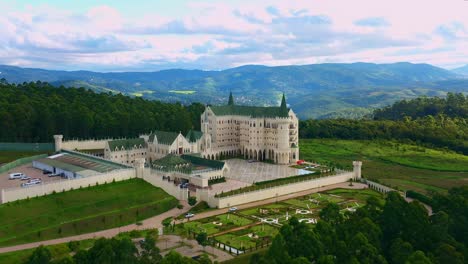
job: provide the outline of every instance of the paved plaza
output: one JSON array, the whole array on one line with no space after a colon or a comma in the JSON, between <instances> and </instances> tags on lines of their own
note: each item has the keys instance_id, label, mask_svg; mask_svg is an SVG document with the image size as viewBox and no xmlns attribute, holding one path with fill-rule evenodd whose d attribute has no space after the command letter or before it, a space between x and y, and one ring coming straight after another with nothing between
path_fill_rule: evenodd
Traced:
<instances>
[{"instance_id":1,"label":"paved plaza","mask_svg":"<svg viewBox=\"0 0 468 264\"><path fill-rule=\"evenodd\" d=\"M230 169L226 176L228 178L247 183L251 183L264 181L281 178L298 175L308 174L311 172L306 170L293 168L288 165L284 165L272 164L260 162L254 162L250 163L246 160L238 159L230 159L225 161Z\"/></svg>"}]
</instances>

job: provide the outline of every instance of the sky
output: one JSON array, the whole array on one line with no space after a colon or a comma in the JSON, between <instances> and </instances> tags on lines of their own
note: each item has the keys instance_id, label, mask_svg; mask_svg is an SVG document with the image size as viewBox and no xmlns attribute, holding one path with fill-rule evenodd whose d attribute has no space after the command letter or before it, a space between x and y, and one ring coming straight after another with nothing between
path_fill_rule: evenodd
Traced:
<instances>
[{"instance_id":1,"label":"sky","mask_svg":"<svg viewBox=\"0 0 468 264\"><path fill-rule=\"evenodd\" d=\"M0 64L49 69L67 70L120 71L151 71L173 68L218 70L250 64L260 64L268 66L359 62L390 63L404 61L416 63L428 63L449 69L468 64L468 0L272 0L268 1L256 0L219 1L195 0L164 0L62 1L26 1L0 0Z\"/></svg>"}]
</instances>

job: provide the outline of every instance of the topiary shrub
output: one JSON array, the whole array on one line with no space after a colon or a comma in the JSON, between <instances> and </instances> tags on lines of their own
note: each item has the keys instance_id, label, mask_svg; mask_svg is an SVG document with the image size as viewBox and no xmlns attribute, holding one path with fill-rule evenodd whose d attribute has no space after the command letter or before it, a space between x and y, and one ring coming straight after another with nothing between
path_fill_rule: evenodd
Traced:
<instances>
[{"instance_id":1,"label":"topiary shrub","mask_svg":"<svg viewBox=\"0 0 468 264\"><path fill-rule=\"evenodd\" d=\"M196 197L191 196L191 197L188 198L188 203L190 206L194 206L197 202Z\"/></svg>"}]
</instances>

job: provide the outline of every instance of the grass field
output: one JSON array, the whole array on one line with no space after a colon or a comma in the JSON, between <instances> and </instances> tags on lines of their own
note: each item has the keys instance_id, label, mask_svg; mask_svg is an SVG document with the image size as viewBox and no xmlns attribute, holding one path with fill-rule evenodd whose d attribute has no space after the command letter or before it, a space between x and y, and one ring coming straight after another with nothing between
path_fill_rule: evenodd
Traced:
<instances>
[{"instance_id":1,"label":"grass field","mask_svg":"<svg viewBox=\"0 0 468 264\"><path fill-rule=\"evenodd\" d=\"M125 181L113 183L35 198L0 205L0 246L4 246L51 239L96 231L128 224L157 215L176 206L178 202L174 197L170 196L162 190L140 179L134 179Z\"/></svg>"},{"instance_id":2,"label":"grass field","mask_svg":"<svg viewBox=\"0 0 468 264\"><path fill-rule=\"evenodd\" d=\"M175 233L183 236L187 235L189 230L196 233L205 232L209 235L215 234L223 231L238 227L247 225L253 222L246 218L232 214L223 214L198 220L194 221L190 221L182 224L176 225Z\"/></svg>"},{"instance_id":3,"label":"grass field","mask_svg":"<svg viewBox=\"0 0 468 264\"><path fill-rule=\"evenodd\" d=\"M413 145L397 143L390 141L368 141L346 140L322 139L314 139L310 140L301 140L300 145L301 159L310 160L320 162L332 162L339 165L349 167L353 160L363 160L363 176L372 179L376 179L386 184L397 187L404 190L411 189L422 192L439 191L444 192L452 187L468 184L468 156L458 154L448 151L437 150Z\"/></svg>"},{"instance_id":4,"label":"grass field","mask_svg":"<svg viewBox=\"0 0 468 264\"><path fill-rule=\"evenodd\" d=\"M265 241L271 241L274 237L279 232L277 228L266 224L261 224L245 229L228 233L215 237L216 240L222 243L233 247L239 249L246 248L255 247L257 243L267 242Z\"/></svg>"},{"instance_id":5,"label":"grass field","mask_svg":"<svg viewBox=\"0 0 468 264\"><path fill-rule=\"evenodd\" d=\"M45 153L47 152L41 152L25 151L27 152L21 151L0 151L0 165L13 161L17 159L26 157L33 156Z\"/></svg>"}]
</instances>

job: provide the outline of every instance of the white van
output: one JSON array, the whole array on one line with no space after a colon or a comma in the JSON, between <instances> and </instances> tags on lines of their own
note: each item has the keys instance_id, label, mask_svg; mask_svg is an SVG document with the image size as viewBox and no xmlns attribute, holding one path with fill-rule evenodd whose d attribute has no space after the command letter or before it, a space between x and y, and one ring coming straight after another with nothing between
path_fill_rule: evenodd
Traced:
<instances>
[{"instance_id":1,"label":"white van","mask_svg":"<svg viewBox=\"0 0 468 264\"><path fill-rule=\"evenodd\" d=\"M11 173L10 172L9 177L10 180L15 179L20 179L24 176L26 176L22 173Z\"/></svg>"}]
</instances>

